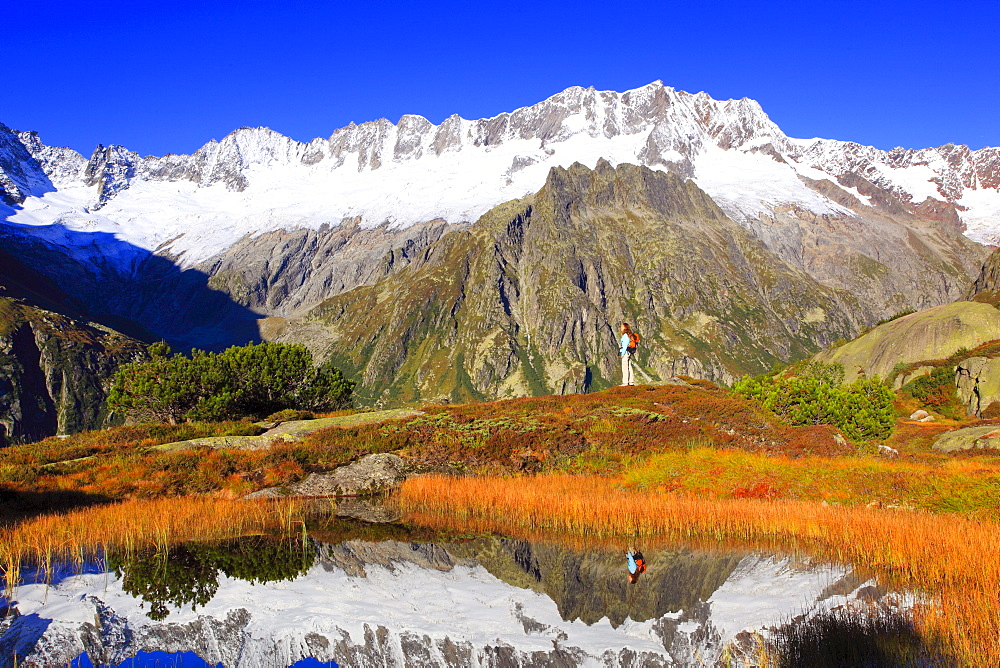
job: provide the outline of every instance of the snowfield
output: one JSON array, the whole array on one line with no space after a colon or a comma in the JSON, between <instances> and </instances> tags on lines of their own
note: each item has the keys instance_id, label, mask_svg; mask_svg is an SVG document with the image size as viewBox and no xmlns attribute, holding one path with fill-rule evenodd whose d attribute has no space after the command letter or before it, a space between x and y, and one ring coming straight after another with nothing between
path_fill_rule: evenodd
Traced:
<instances>
[{"instance_id":1,"label":"snowfield","mask_svg":"<svg viewBox=\"0 0 1000 668\"><path fill-rule=\"evenodd\" d=\"M845 141L788 139L752 99L717 101L702 93L693 95L655 83L623 93L573 87L536 105L474 122L454 116L436 126L420 116L404 116L396 125L384 120L339 129L329 138L301 144L266 128L242 128L188 156L140 157L122 147L99 148L89 162L71 150L45 147L34 134L0 130L0 184L8 177L25 197L21 205L0 205L7 224L71 246L86 257L102 250L87 247L86 233L102 232L146 251L168 253L186 267L213 257L245 237L279 229L332 227L350 219L365 227L402 227L438 219L453 223L472 222L495 205L541 189L551 168L579 162L593 169L600 159L674 171L693 179L733 218L744 223L773 213L777 207L793 206L818 214L849 216L859 215L810 188L800 177L835 183L845 175L860 176L904 201L918 204L928 198L957 203L971 238L990 244L1000 237L1000 184L990 181L1000 169L1000 150L958 147L886 152ZM866 206L872 203L853 186L843 187ZM59 228L85 234L67 236Z\"/></svg>"}]
</instances>

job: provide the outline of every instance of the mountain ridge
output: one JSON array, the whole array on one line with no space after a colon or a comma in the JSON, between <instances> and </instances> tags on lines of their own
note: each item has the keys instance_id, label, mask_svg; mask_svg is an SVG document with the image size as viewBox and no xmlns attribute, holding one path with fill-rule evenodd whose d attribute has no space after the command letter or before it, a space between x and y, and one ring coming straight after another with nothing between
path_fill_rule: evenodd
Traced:
<instances>
[{"instance_id":1,"label":"mountain ridge","mask_svg":"<svg viewBox=\"0 0 1000 668\"><path fill-rule=\"evenodd\" d=\"M594 171L577 162L568 169L553 168L539 193L495 207L469 228L445 234L405 267L372 283L334 295L299 319L272 318L262 330L267 339L308 344L319 358L330 357L361 381L361 401L387 404L447 397L456 401L528 394L583 392L617 383L617 323L624 319L636 324L645 337L637 361L656 378L685 374L730 383L742 374L763 372L782 361L801 358L860 329L876 309L890 309L897 295L889 290L903 289L972 250L944 243L932 251L934 240L904 227L900 234L911 234L924 258L907 246L897 257L893 271L871 260L848 262L840 287L830 286L781 255L732 219L692 180L644 167L599 162ZM954 284L945 291L929 282L924 285L938 299L965 291L978 262L969 256L967 266L951 266ZM831 238L832 256L842 265L846 249ZM887 253L895 242L890 238L882 241Z\"/></svg>"},{"instance_id":2,"label":"mountain ridge","mask_svg":"<svg viewBox=\"0 0 1000 668\"><path fill-rule=\"evenodd\" d=\"M298 142L266 128L239 128L219 141L212 140L190 155L140 156L122 146L98 146L89 159L68 149L45 147L34 133L17 133L0 127L0 187L8 204L39 198L44 205L7 216L11 222L32 226L58 224L105 229L151 251L167 247L188 266L223 251L244 236L278 229L340 224L343 219L357 219L362 227L402 227L439 218L451 223L472 222L494 205L537 191L551 166L567 167L577 160L593 168L599 158L654 167L695 179L734 219L744 223L772 213L776 205L794 204L817 214L854 215L853 211L805 182L829 180L864 204L872 204L872 187L901 205L920 206L930 199L953 212L978 240L1000 240L1000 149L988 147L974 151L962 146L884 151L848 141L788 138L753 99L715 101L705 93L689 94L656 82L624 93L571 87L537 104L485 119L467 120L453 115L437 126L419 115L403 115L397 124L381 119L337 129L329 138ZM170 216L156 215L144 210L139 200L176 207ZM25 170L25 152L35 164L34 174ZM62 199L45 194L46 187L66 194Z\"/></svg>"},{"instance_id":3,"label":"mountain ridge","mask_svg":"<svg viewBox=\"0 0 1000 668\"><path fill-rule=\"evenodd\" d=\"M655 376L692 375L723 381L801 358L897 313L949 303L965 293L988 252L973 237L1000 224L1000 152L947 145L936 149L882 151L842 141L789 139L752 99L721 101L655 84L622 93L572 87L536 105L471 122L454 116L437 125L413 115L340 128L328 138L302 144L270 130L243 128L190 154L142 158L122 147L100 145L89 160L68 149L46 147L36 135L0 128L0 182L7 204L0 204L0 236L6 249L44 273L67 296L103 317L131 321L180 350L196 347L215 350L261 338L301 340L371 383L370 400L393 388L412 398L445 395L472 398L520 393L569 392L604 386L615 378L606 329L618 318L636 321L659 342L656 360L641 358ZM454 315L475 302L491 326L467 318L459 325ZM374 332L395 331L396 341L359 334L347 312ZM462 361L439 352L462 337ZM606 194L579 184L588 179L610 189ZM643 265L647 247L662 266ZM545 289L574 305L572 313ZM537 242L550 249L547 256L529 245ZM642 265L636 276L622 262Z\"/></svg>"}]
</instances>

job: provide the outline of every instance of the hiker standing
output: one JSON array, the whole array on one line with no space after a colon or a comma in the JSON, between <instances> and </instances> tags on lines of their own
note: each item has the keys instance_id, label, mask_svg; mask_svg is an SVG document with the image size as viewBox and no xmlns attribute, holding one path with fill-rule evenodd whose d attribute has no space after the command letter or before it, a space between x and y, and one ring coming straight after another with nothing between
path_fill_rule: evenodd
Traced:
<instances>
[{"instance_id":1,"label":"hiker standing","mask_svg":"<svg viewBox=\"0 0 1000 668\"><path fill-rule=\"evenodd\" d=\"M638 579L640 575L646 571L646 565L645 560L641 552L637 551L632 547L626 552L626 556L628 563L628 569L629 573L628 580L630 584L634 584Z\"/></svg>"},{"instance_id":2,"label":"hiker standing","mask_svg":"<svg viewBox=\"0 0 1000 668\"><path fill-rule=\"evenodd\" d=\"M620 342L620 352L622 363L622 386L635 386L632 364L632 359L639 341L639 335L633 331L628 322L622 322L620 329L621 333Z\"/></svg>"}]
</instances>

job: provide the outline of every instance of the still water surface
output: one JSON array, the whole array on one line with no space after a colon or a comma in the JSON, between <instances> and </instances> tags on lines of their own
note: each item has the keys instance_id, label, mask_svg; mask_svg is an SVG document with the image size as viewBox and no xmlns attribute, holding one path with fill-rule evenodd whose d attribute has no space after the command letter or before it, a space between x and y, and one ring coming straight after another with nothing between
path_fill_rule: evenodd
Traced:
<instances>
[{"instance_id":1,"label":"still water surface","mask_svg":"<svg viewBox=\"0 0 1000 668\"><path fill-rule=\"evenodd\" d=\"M123 666L215 666L432 665L602 665L625 666L753 664L763 632L835 608L896 600L844 566L778 554L641 544L649 569L635 584L628 584L624 550L629 546L575 546L557 541L529 541L500 536L449 536L399 523L373 523L330 517L296 537L251 536L217 543L188 544L89 562L83 570L64 565L48 575L28 572L9 603L16 612L0 624L0 666L26 665Z\"/></svg>"}]
</instances>

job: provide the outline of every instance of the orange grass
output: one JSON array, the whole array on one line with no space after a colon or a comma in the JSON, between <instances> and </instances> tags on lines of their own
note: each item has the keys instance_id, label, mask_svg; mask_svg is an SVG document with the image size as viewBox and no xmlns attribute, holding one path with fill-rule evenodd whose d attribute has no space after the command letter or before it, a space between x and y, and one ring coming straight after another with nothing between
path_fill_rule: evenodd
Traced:
<instances>
[{"instance_id":1,"label":"orange grass","mask_svg":"<svg viewBox=\"0 0 1000 668\"><path fill-rule=\"evenodd\" d=\"M893 586L917 589L933 596L937 604L920 609L917 622L928 639L940 642L969 666L995 666L1000 655L1000 544L997 523L913 511L827 506L815 502L693 498L623 489L618 481L606 477L556 475L529 477L487 477L463 478L428 476L409 479L396 494L399 505L424 522L436 523L439 528L461 527L468 531L494 531L513 533L545 531L591 536L598 540L619 537L623 544L638 538L711 539L755 544L777 541L804 547L819 556L853 565L863 571L871 571Z\"/></svg>"},{"instance_id":2,"label":"orange grass","mask_svg":"<svg viewBox=\"0 0 1000 668\"><path fill-rule=\"evenodd\" d=\"M693 448L655 454L621 474L626 486L679 492L704 497L735 497L778 498L819 501L848 505L869 504L958 513L990 520L1000 519L1000 466L981 457L949 458L935 461L924 458L840 457L799 457L767 456L753 452L707 448Z\"/></svg>"},{"instance_id":3,"label":"orange grass","mask_svg":"<svg viewBox=\"0 0 1000 668\"><path fill-rule=\"evenodd\" d=\"M82 566L84 560L108 551L127 552L148 547L163 547L189 541L226 539L255 533L281 531L289 533L302 521L305 507L293 500L263 501L220 500L203 497L183 497L151 500L133 500L113 505L88 508L64 514L42 516L0 530L0 565L8 592L17 586L20 569L23 565L39 566L49 573L55 561L72 561Z\"/></svg>"}]
</instances>

